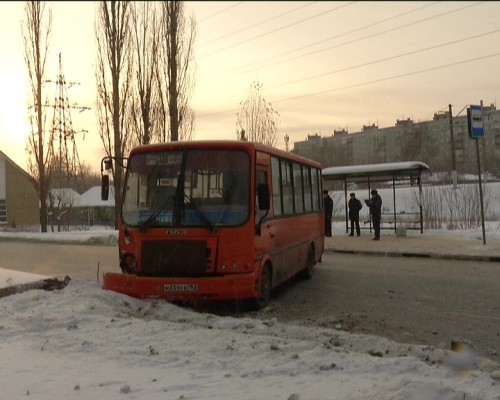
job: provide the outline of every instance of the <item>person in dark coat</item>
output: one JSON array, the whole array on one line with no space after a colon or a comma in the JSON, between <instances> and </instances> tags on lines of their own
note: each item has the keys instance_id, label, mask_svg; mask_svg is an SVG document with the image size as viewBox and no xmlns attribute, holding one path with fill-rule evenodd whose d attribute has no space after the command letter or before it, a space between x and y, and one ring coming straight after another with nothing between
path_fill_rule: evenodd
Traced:
<instances>
[{"instance_id":1,"label":"person in dark coat","mask_svg":"<svg viewBox=\"0 0 500 400\"><path fill-rule=\"evenodd\" d=\"M324 200L325 216L325 236L330 237L332 236L332 221L333 205L333 201L331 197L329 195L327 190L324 190L323 193Z\"/></svg>"},{"instance_id":2,"label":"person in dark coat","mask_svg":"<svg viewBox=\"0 0 500 400\"><path fill-rule=\"evenodd\" d=\"M351 227L351 231L349 236L354 236L354 228L356 228L356 232L357 236L360 236L359 213L362 207L362 203L356 198L355 193L351 193L348 205L349 213L348 211Z\"/></svg>"},{"instance_id":3,"label":"person in dark coat","mask_svg":"<svg viewBox=\"0 0 500 400\"><path fill-rule=\"evenodd\" d=\"M380 196L374 188L371 192L371 197L369 200L365 200L365 202L370 209L374 231L375 231L375 237L371 240L380 240L380 224L381 220L382 200Z\"/></svg>"}]
</instances>

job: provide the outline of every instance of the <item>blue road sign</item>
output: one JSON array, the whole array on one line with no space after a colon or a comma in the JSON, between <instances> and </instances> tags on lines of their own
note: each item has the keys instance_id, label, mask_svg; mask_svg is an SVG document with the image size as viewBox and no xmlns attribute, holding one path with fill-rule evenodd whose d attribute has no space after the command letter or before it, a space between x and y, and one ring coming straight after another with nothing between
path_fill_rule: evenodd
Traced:
<instances>
[{"instance_id":1,"label":"blue road sign","mask_svg":"<svg viewBox=\"0 0 500 400\"><path fill-rule=\"evenodd\" d=\"M482 107L475 105L471 105L468 111L469 123L469 133L472 138L484 137L484 132L482 116Z\"/></svg>"}]
</instances>

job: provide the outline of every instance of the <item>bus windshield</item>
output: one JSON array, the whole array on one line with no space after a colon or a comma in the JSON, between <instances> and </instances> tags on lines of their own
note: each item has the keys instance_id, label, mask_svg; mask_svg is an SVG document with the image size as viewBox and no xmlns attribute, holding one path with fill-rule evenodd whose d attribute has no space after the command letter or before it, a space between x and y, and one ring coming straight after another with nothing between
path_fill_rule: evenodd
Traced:
<instances>
[{"instance_id":1,"label":"bus windshield","mask_svg":"<svg viewBox=\"0 0 500 400\"><path fill-rule=\"evenodd\" d=\"M145 229L152 227L204 227L212 230L221 226L240 226L248 220L250 212L250 154L240 150L192 149L135 154L129 160L122 206L122 220L125 225Z\"/></svg>"}]
</instances>

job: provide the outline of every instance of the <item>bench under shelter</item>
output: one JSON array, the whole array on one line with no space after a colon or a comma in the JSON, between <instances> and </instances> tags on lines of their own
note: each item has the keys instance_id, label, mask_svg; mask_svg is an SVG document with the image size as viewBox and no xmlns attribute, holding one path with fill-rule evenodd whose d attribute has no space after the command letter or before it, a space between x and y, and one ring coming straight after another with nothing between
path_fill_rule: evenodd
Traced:
<instances>
[{"instance_id":1,"label":"bench under shelter","mask_svg":"<svg viewBox=\"0 0 500 400\"><path fill-rule=\"evenodd\" d=\"M381 183L386 186L389 184L392 188L393 206L392 212L388 213L382 213L382 220L381 229L393 229L396 234L401 231L402 227L406 233L406 229L419 230L423 234L422 187L422 173L430 171L429 165L419 161L410 161L406 162L401 162L374 164L327 167L322 170L323 181L336 181L342 184L345 193L345 204L346 234L349 229L348 206L348 190L354 183L359 187L367 187L368 199L372 188L380 189ZM414 187L418 186L419 206L419 211L413 213L409 213L405 211L398 212L396 205L396 189L406 187ZM364 222L369 224L370 232L372 229L371 216L369 220Z\"/></svg>"}]
</instances>

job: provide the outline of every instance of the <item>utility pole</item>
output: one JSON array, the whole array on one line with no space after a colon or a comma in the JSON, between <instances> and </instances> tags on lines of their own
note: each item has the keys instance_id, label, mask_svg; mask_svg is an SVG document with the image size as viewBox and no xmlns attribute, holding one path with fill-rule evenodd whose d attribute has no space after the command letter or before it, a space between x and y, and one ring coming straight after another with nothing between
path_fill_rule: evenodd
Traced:
<instances>
[{"instance_id":1,"label":"utility pole","mask_svg":"<svg viewBox=\"0 0 500 400\"><path fill-rule=\"evenodd\" d=\"M487 176L487 158L486 141L486 137L484 137L482 141L483 154L482 161L483 170L484 178L485 183L486 183L488 179ZM483 100L480 101L481 111L482 109L483 110ZM484 121L484 116L483 112L482 110L482 120Z\"/></svg>"},{"instance_id":2,"label":"utility pole","mask_svg":"<svg viewBox=\"0 0 500 400\"><path fill-rule=\"evenodd\" d=\"M454 138L453 123L452 106L453 105L449 104L449 121L450 131L451 153L451 158L452 164L451 177L453 185L453 188L456 189L457 185L457 175L456 164L455 143Z\"/></svg>"},{"instance_id":3,"label":"utility pole","mask_svg":"<svg viewBox=\"0 0 500 400\"><path fill-rule=\"evenodd\" d=\"M483 184L481 175L481 171L480 154L479 149L478 138L475 138L476 144L476 154L478 167L478 179L480 199L480 205L481 217L482 227L483 245L486 245L485 223L484 212ZM480 101L481 115L481 120L484 121L483 113L482 108L483 110L483 100ZM483 151L483 161L484 163L485 154ZM484 145L484 135L482 139Z\"/></svg>"},{"instance_id":4,"label":"utility pole","mask_svg":"<svg viewBox=\"0 0 500 400\"><path fill-rule=\"evenodd\" d=\"M476 147L477 166L478 172L478 178L481 216L483 236L483 245L487 244L486 243L485 228L484 217L483 194L482 188L481 169L479 146L478 141L480 137L484 140L485 133L483 121L482 100L481 105L477 106L472 105L468 108L467 113L469 136L475 141Z\"/></svg>"}]
</instances>

